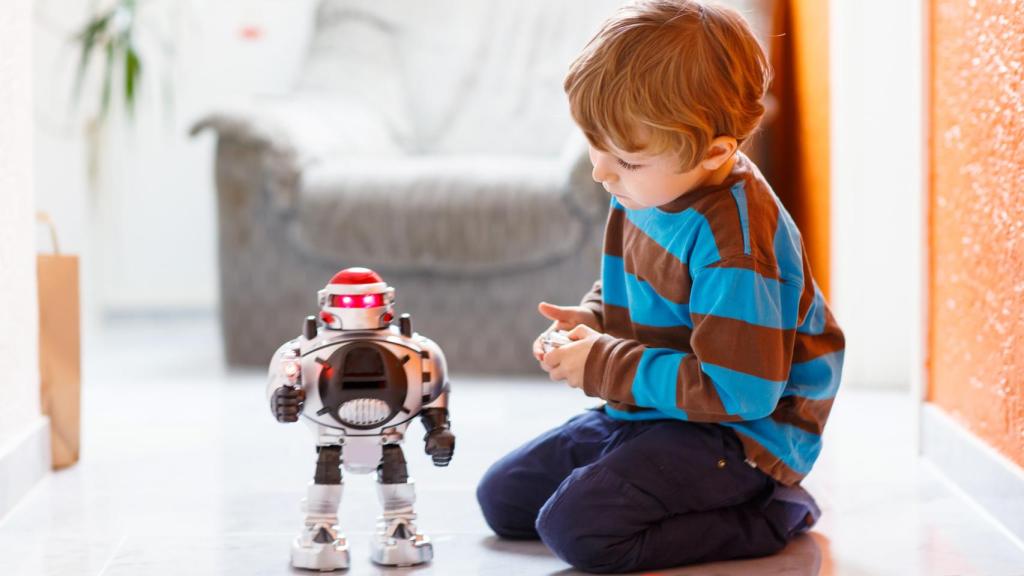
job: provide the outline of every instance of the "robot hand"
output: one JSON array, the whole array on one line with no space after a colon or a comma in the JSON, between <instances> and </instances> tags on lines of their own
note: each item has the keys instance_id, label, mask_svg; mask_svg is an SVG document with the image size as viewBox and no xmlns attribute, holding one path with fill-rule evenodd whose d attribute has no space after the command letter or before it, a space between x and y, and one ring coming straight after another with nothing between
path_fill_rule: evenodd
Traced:
<instances>
[{"instance_id":1,"label":"robot hand","mask_svg":"<svg viewBox=\"0 0 1024 576\"><path fill-rule=\"evenodd\" d=\"M434 465L439 467L443 467L449 464L453 454L455 445L455 437L449 428L439 428L430 432L425 435L425 452L432 457Z\"/></svg>"},{"instance_id":2,"label":"robot hand","mask_svg":"<svg viewBox=\"0 0 1024 576\"><path fill-rule=\"evenodd\" d=\"M274 391L271 400L271 409L278 422L296 422L302 410L305 394L301 388L289 386L282 386Z\"/></svg>"}]
</instances>

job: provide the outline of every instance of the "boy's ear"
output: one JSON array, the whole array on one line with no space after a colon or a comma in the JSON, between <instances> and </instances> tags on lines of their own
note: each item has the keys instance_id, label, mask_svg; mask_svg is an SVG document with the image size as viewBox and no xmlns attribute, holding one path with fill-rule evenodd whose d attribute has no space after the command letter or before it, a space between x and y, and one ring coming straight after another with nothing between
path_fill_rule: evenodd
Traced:
<instances>
[{"instance_id":1,"label":"boy's ear","mask_svg":"<svg viewBox=\"0 0 1024 576\"><path fill-rule=\"evenodd\" d=\"M728 136L720 136L713 139L710 144L701 165L704 169L712 171L716 170L732 157L738 148L738 144L735 138Z\"/></svg>"}]
</instances>

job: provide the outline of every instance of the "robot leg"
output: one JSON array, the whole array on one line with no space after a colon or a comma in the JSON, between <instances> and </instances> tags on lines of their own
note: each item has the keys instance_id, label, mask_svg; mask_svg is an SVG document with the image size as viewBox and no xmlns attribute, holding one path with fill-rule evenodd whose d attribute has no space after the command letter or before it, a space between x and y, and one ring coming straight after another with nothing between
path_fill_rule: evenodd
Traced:
<instances>
[{"instance_id":1,"label":"robot leg","mask_svg":"<svg viewBox=\"0 0 1024 576\"><path fill-rule=\"evenodd\" d=\"M416 516L413 510L415 499L414 481L408 477L405 459L400 445L396 444L384 445L381 465L378 471L378 494L384 512L378 519L377 530L372 543L372 560L378 564L392 566L408 566L430 561L433 557L433 550L429 537L417 532L414 522Z\"/></svg>"},{"instance_id":2,"label":"robot leg","mask_svg":"<svg viewBox=\"0 0 1024 576\"><path fill-rule=\"evenodd\" d=\"M349 568L349 555L347 541L338 528L338 509L341 500L343 485L339 467L341 460L341 446L323 446L318 448L318 459L314 482L309 483L307 497L303 502L306 515L303 529L293 542L291 552L291 563L293 567L324 571Z\"/></svg>"}]
</instances>

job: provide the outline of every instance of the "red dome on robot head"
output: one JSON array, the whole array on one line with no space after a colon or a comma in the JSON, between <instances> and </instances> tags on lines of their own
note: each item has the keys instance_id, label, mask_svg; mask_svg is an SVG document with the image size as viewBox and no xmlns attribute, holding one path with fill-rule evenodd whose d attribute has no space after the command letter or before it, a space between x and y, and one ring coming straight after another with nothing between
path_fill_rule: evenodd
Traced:
<instances>
[{"instance_id":1,"label":"red dome on robot head","mask_svg":"<svg viewBox=\"0 0 1024 576\"><path fill-rule=\"evenodd\" d=\"M377 273L370 269L361 267L351 267L340 271L333 276L329 283L332 284L357 285L381 283L383 280Z\"/></svg>"},{"instance_id":2,"label":"red dome on robot head","mask_svg":"<svg viewBox=\"0 0 1024 576\"><path fill-rule=\"evenodd\" d=\"M333 329L377 329L387 327L393 318L392 311L395 291L373 270L361 267L350 267L337 272L323 289L318 292L318 300L321 310L320 317L326 326Z\"/></svg>"}]
</instances>

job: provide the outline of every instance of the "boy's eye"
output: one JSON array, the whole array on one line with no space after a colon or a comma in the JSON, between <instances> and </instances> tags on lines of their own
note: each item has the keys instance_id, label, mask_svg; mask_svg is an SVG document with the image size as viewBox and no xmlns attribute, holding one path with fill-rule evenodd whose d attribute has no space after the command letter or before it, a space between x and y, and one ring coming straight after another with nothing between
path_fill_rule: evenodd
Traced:
<instances>
[{"instance_id":1,"label":"boy's eye","mask_svg":"<svg viewBox=\"0 0 1024 576\"><path fill-rule=\"evenodd\" d=\"M623 168L627 170L635 170L641 167L641 165L633 164L628 163L622 160L623 159L616 158L618 164Z\"/></svg>"}]
</instances>

